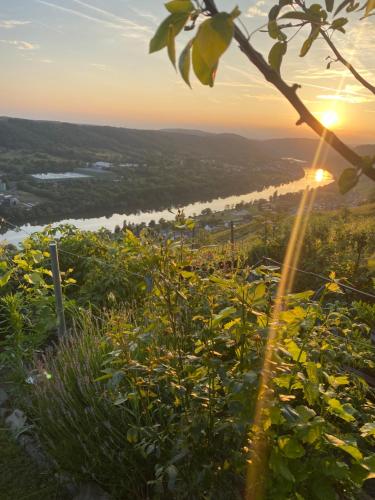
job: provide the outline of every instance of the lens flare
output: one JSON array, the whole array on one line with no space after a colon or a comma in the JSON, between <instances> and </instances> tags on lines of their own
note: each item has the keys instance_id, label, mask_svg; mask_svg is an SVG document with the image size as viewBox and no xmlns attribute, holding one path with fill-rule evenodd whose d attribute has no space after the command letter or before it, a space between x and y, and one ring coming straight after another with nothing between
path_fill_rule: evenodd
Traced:
<instances>
[{"instance_id":1,"label":"lens flare","mask_svg":"<svg viewBox=\"0 0 375 500\"><path fill-rule=\"evenodd\" d=\"M327 110L321 113L321 121L323 125L327 128L329 128L333 127L338 124L339 120L339 116L337 112L334 110Z\"/></svg>"},{"instance_id":2,"label":"lens flare","mask_svg":"<svg viewBox=\"0 0 375 500\"><path fill-rule=\"evenodd\" d=\"M319 183L323 181L324 179L325 174L323 169L317 169L315 173L315 181Z\"/></svg>"}]
</instances>

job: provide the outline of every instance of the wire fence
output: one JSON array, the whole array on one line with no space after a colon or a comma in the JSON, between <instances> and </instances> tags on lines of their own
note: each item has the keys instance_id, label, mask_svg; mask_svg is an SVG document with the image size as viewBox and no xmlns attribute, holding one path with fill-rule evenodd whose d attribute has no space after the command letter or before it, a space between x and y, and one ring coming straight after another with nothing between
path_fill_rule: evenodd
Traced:
<instances>
[{"instance_id":1,"label":"wire fence","mask_svg":"<svg viewBox=\"0 0 375 500\"><path fill-rule=\"evenodd\" d=\"M105 261L96 256L87 256L63 249L59 246L59 253L64 254L77 259L81 259L92 262L93 260L98 262L107 267L111 262L107 260ZM250 272L265 263L271 263L282 269L286 265L281 262L266 256L262 256L255 264L240 269L236 267L236 270L245 270ZM286 266L287 267L299 273L317 278L325 283L332 282L332 279L321 274L292 266ZM375 299L375 295L356 288L351 285L343 283L337 280L340 287L353 293L356 293L367 298ZM372 344L371 337L368 342L351 338L350 344L375 353L375 345ZM2 218L0 221L6 224L14 229L22 231L28 238L33 234L28 232L16 225ZM325 332L333 339L343 342L347 340L345 337L331 331ZM126 269L127 274L146 280L150 277ZM107 319L99 316L92 311L90 311L91 316L96 320L106 325ZM8 264L16 271L18 266L9 257L6 257ZM217 248L221 245L204 245L197 249L208 248ZM15 272L15 279L22 288L23 285L17 273ZM361 372L361 376L367 375ZM232 249L234 242L232 239ZM51 237L51 242L53 241Z\"/></svg>"},{"instance_id":2,"label":"wire fence","mask_svg":"<svg viewBox=\"0 0 375 500\"><path fill-rule=\"evenodd\" d=\"M321 274L320 274L293 266L288 266L279 261L266 256L261 256L256 263L248 266L245 270L253 269L265 262L276 264L280 269L286 267L299 273L315 277L326 283L332 282L332 279ZM375 295L371 293L359 289L349 284L344 283L338 279L337 282L342 289L349 291L370 299L375 300ZM95 260L105 266L108 266L109 261L105 261L95 256L88 256L82 255L62 249L59 245L59 253L69 255L78 259ZM0 218L0 223L4 223L13 229L23 232L28 237L32 236L33 233L29 233L19 226L12 223L4 218ZM137 273L128 269L125 271L130 275L146 280L148 276ZM203 245L196 249L220 248L220 245ZM234 236L234 232L232 232L232 238L231 245L235 246Z\"/></svg>"}]
</instances>

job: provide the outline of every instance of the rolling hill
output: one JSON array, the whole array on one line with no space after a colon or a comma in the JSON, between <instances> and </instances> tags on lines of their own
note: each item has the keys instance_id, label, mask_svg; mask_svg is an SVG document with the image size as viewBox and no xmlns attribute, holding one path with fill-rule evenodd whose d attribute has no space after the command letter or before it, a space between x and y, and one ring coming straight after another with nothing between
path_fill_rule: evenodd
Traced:
<instances>
[{"instance_id":1,"label":"rolling hill","mask_svg":"<svg viewBox=\"0 0 375 500\"><path fill-rule=\"evenodd\" d=\"M312 162L318 145L318 140L294 138L263 140L252 140L236 134L222 133L218 134L195 130L182 129L144 130L117 127L73 124L61 122L39 121L5 117L0 117L0 151L14 150L28 152L41 152L63 157L84 156L105 152L129 155L133 157L168 156L217 159L227 162L246 164L285 157L292 157ZM337 174L349 165L333 150L327 145L322 152L319 165ZM355 148L363 155L375 154L375 145L367 144Z\"/></svg>"}]
</instances>

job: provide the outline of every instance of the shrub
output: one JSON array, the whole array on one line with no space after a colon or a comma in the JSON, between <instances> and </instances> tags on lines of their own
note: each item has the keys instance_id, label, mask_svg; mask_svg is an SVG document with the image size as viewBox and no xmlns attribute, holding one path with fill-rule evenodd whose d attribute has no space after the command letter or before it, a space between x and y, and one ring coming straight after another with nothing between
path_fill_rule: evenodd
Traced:
<instances>
[{"instance_id":1,"label":"shrub","mask_svg":"<svg viewBox=\"0 0 375 500\"><path fill-rule=\"evenodd\" d=\"M170 248L162 250L149 276L149 285L142 302L123 312L114 312L99 323L86 316L78 322L74 335L64 340L57 349L46 356L35 385L31 387L34 423L49 452L63 469L96 480L117 498L198 498L233 499L243 497L251 444L262 438L270 450L267 490L268 498L324 499L355 498L364 480L374 472L374 408L367 385L354 371L374 366L368 326L356 322L349 309L338 303L313 302L310 292L288 297L279 325L280 335L274 357L275 367L271 390L272 404L265 409L261 428L253 429L253 417L273 297L279 276L265 266L252 271L250 284L245 273L208 273L197 270L186 270L190 256Z\"/></svg>"}]
</instances>

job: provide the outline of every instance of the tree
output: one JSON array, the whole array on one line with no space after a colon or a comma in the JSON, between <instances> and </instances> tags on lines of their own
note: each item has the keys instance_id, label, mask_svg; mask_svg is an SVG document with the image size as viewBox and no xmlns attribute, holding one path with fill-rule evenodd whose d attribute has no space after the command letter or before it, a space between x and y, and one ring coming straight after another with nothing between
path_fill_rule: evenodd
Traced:
<instances>
[{"instance_id":1,"label":"tree","mask_svg":"<svg viewBox=\"0 0 375 500\"><path fill-rule=\"evenodd\" d=\"M355 0L343 0L334 11L335 0L325 0L325 6L315 3L308 7L304 0L281 0L270 9L267 29L269 36L276 41L268 55L268 63L261 53L255 49L246 33L235 22L241 13L237 6L230 13L218 11L214 0L171 0L164 5L170 14L161 24L150 42L150 54L166 47L172 64L176 66L176 55L175 40L181 31L196 31L194 35L180 55L178 65L183 80L190 86L189 78L191 66L200 83L213 87L220 59L234 39L245 56L278 91L283 95L299 114L297 125L306 124L319 136L353 166L345 169L339 180L340 192L345 193L357 184L359 177L363 174L375 181L375 157L362 157L339 138L335 133L324 126L312 113L297 94L300 84L288 85L281 75L281 64L293 35L288 39L285 31L289 29L299 30L305 26L310 26L311 30L301 49L300 57L307 55L316 39L321 35L336 56L329 60L328 66L337 61L345 65L362 85L375 94L375 87L369 82L345 59L332 40L332 34L336 32L346 33L344 27L348 22L347 17L337 17L345 8L348 15L364 11L364 15L361 19L374 15L375 0L366 0L362 5ZM197 28L197 20L201 17L207 17Z\"/></svg>"}]
</instances>

